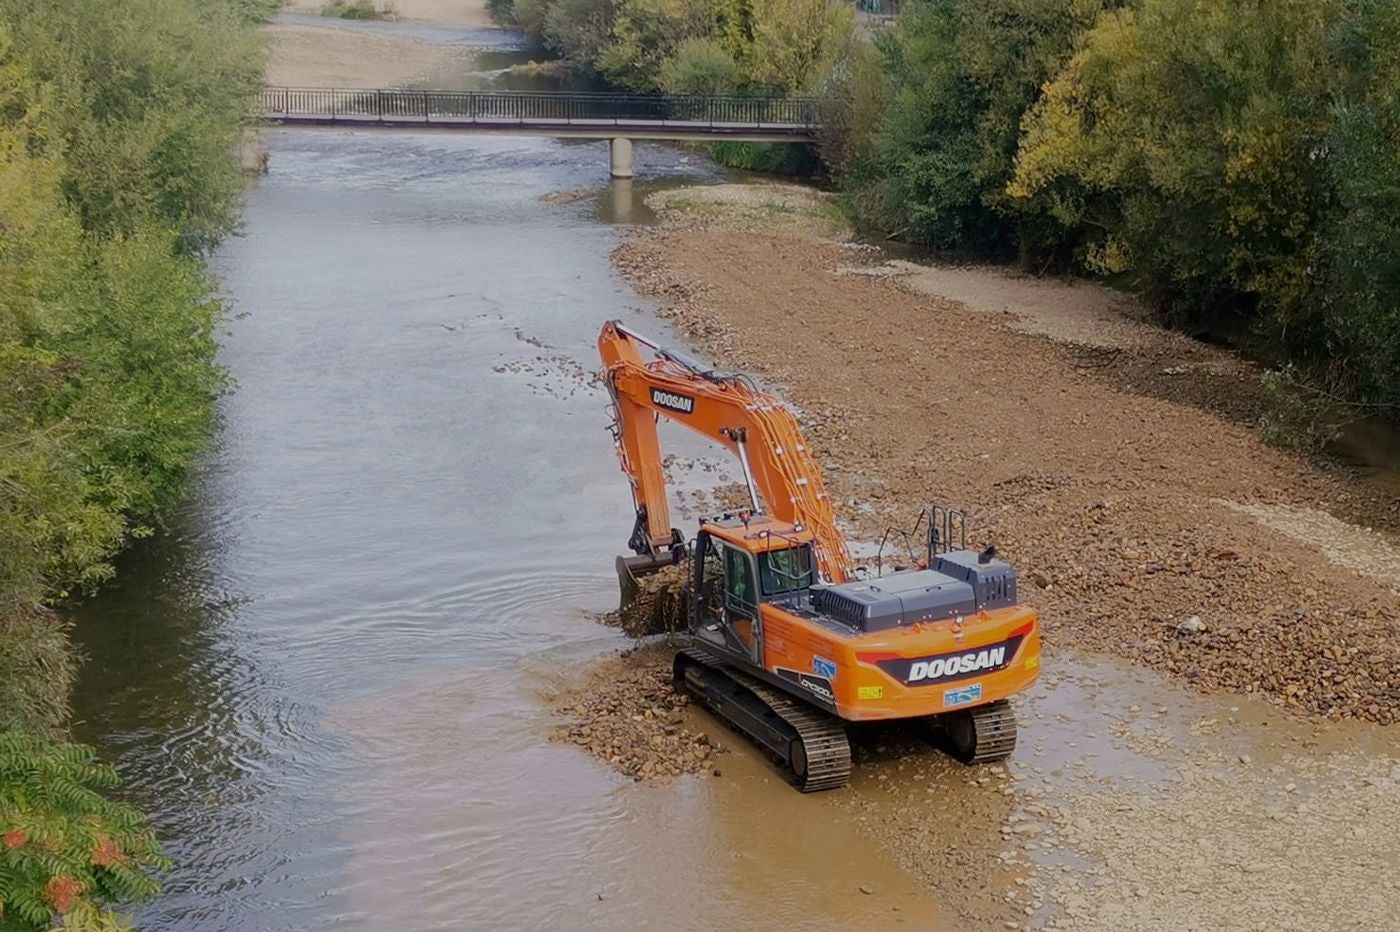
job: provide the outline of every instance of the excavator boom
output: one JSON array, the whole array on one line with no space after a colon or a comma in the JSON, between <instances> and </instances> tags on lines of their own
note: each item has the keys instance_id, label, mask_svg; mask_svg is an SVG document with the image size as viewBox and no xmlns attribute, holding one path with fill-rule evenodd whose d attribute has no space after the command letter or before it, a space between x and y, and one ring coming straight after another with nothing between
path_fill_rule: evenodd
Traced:
<instances>
[{"instance_id":1,"label":"excavator boom","mask_svg":"<svg viewBox=\"0 0 1400 932\"><path fill-rule=\"evenodd\" d=\"M614 432L621 465L631 484L638 520L630 546L640 555L668 562L666 551L678 542L671 528L657 427L660 416L684 426L729 449L739 459L755 512L767 514L783 522L808 529L813 536L818 572L826 582L845 582L852 577L852 563L823 483L820 467L811 455L795 415L783 402L760 390L745 376L720 373L687 355L667 349L614 320L604 326L597 342L614 408Z\"/></svg>"}]
</instances>

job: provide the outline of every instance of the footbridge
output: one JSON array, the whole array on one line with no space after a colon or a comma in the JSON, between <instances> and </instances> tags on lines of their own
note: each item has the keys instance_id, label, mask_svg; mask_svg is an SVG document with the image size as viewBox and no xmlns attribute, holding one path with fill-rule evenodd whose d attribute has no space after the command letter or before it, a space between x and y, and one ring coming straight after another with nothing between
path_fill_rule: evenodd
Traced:
<instances>
[{"instance_id":1,"label":"footbridge","mask_svg":"<svg viewBox=\"0 0 1400 932\"><path fill-rule=\"evenodd\" d=\"M611 140L611 172L614 177L631 177L633 171L632 140L784 142L812 141L818 128L818 103L815 99L736 96L667 96L618 93L473 91L269 87L261 91L257 116L264 124L510 133Z\"/></svg>"}]
</instances>

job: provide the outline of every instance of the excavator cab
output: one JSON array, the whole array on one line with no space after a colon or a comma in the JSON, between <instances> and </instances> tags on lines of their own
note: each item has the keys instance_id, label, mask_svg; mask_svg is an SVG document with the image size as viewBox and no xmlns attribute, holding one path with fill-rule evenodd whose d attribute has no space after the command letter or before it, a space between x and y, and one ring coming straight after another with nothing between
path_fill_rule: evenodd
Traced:
<instances>
[{"instance_id":1,"label":"excavator cab","mask_svg":"<svg viewBox=\"0 0 1400 932\"><path fill-rule=\"evenodd\" d=\"M761 667L763 663L763 636L760 604L806 592L815 582L815 561L810 535L789 525L760 517L756 519L727 517L703 525L693 547L693 580L692 633L713 649L730 653Z\"/></svg>"}]
</instances>

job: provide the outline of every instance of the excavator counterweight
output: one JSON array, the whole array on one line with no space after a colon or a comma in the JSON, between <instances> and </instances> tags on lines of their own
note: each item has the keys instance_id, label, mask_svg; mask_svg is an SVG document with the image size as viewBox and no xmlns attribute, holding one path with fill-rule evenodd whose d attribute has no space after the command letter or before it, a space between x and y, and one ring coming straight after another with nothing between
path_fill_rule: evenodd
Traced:
<instances>
[{"instance_id":1,"label":"excavator counterweight","mask_svg":"<svg viewBox=\"0 0 1400 932\"><path fill-rule=\"evenodd\" d=\"M804 792L844 785L851 765L845 727L852 723L897 719L917 720L933 726L955 756L969 763L1001 759L1015 747L1015 721L1007 699L1029 687L1038 677L1040 640L1036 613L1018 601L1016 574L994 551L939 549L932 533L925 565L869 579L858 579L817 463L790 408L742 375L720 372L685 353L667 349L616 321L604 325L598 341L619 461L632 486L635 514L629 556L617 558L624 603L637 592L637 578L671 565L685 569L686 644L676 657L674 683L766 751ZM671 525L657 424L661 417L689 428L730 451L740 463L750 501L749 509L703 521L692 542Z\"/></svg>"}]
</instances>

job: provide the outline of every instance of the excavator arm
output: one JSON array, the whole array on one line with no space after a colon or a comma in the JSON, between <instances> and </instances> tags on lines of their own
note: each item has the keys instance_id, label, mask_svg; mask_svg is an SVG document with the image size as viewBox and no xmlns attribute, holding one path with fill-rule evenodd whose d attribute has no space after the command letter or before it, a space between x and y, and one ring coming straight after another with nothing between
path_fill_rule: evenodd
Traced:
<instances>
[{"instance_id":1,"label":"excavator arm","mask_svg":"<svg viewBox=\"0 0 1400 932\"><path fill-rule=\"evenodd\" d=\"M805 526L813 535L818 570L825 581L840 583L852 577L852 562L834 518L818 464L811 455L795 416L781 401L761 391L746 377L719 373L688 355L664 348L614 320L603 326L598 342L605 382L612 398L614 438L622 468L630 481L638 519L630 544L643 562L658 566L678 560L684 539L671 528L657 424L663 416L725 447L738 458L755 511L789 524Z\"/></svg>"}]
</instances>

